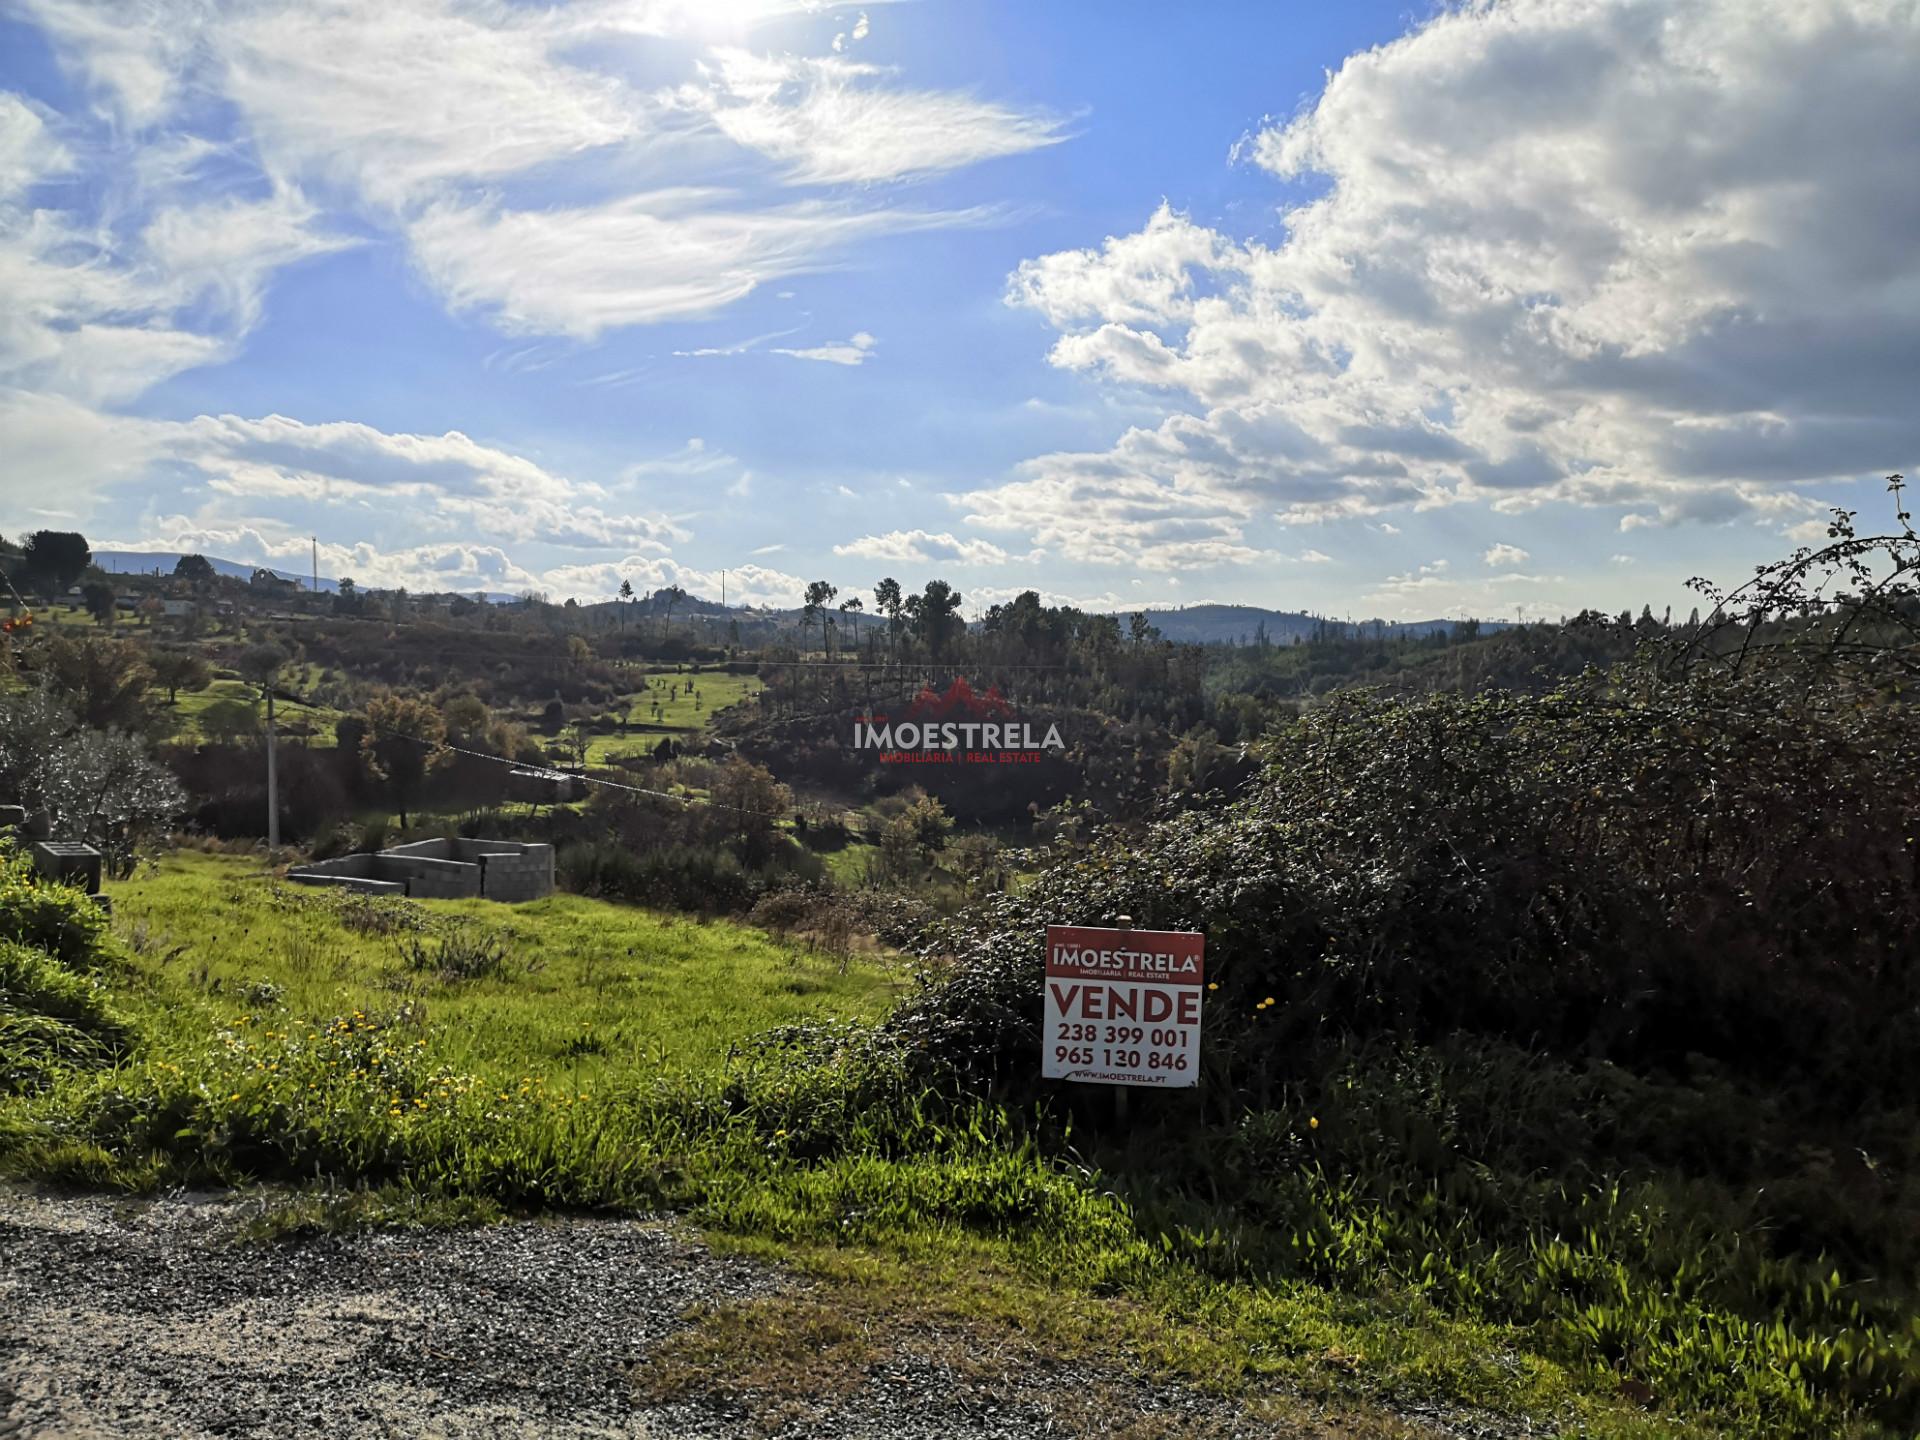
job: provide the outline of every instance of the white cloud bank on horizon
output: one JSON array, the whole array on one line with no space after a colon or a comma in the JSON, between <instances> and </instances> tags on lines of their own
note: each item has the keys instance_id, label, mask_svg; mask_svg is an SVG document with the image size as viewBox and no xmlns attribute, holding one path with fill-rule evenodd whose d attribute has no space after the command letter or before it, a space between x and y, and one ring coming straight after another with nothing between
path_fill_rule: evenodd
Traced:
<instances>
[{"instance_id":1,"label":"white cloud bank on horizon","mask_svg":"<svg viewBox=\"0 0 1920 1440\"><path fill-rule=\"evenodd\" d=\"M1324 176L1324 194L1286 211L1283 240L1241 242L1163 205L1139 232L1022 263L1006 296L1057 328L1054 365L1169 395L1166 420L1126 432L1107 452L1047 454L959 502L971 525L1034 538L1074 560L1157 570L1257 559L1247 527L1269 516L1291 525L1472 501L1511 514L1552 502L1621 509L1620 528L1760 520L1783 527L1823 508L1793 486L1910 467L1920 446L1920 266L1912 137L1920 132L1920 25L1906 0L1718 0L1675 7L1630 0L1477 0L1342 64L1311 109L1247 138L1241 154L1282 182Z\"/></svg>"}]
</instances>

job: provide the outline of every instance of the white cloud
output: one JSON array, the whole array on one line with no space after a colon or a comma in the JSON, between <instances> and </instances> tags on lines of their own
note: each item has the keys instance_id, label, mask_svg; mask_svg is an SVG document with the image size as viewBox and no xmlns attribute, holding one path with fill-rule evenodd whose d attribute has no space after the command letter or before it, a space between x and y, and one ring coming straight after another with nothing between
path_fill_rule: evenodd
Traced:
<instances>
[{"instance_id":1,"label":"white cloud","mask_svg":"<svg viewBox=\"0 0 1920 1440\"><path fill-rule=\"evenodd\" d=\"M1044 457L1052 482L1084 507L1240 514L1256 492L1293 524L1477 499L1506 515L1550 501L1628 510L1624 526L1789 518L1813 504L1787 486L1898 468L1920 449L1911 395L1920 383L1920 277L1908 136L1920 132L1920 27L1895 0L1722 0L1669 8L1620 0L1517 0L1446 8L1404 39L1349 57L1310 109L1256 136L1247 153L1280 180L1321 177L1320 196L1289 211L1281 241L1240 242L1162 205L1137 233L1025 262L1011 278L1008 297L1058 328L1054 364L1180 397L1157 432L1129 431L1110 453ZM967 500L983 515L1019 510L1034 482L1023 477Z\"/></svg>"},{"instance_id":2,"label":"white cloud","mask_svg":"<svg viewBox=\"0 0 1920 1440\"><path fill-rule=\"evenodd\" d=\"M780 163L790 184L819 185L880 182L939 172L1052 144L1064 138L1057 120L962 94L887 88L891 70L835 57L768 56L724 48L705 67L707 84L686 86L676 93L677 103L706 116L732 141ZM864 38L864 28L856 25L853 39Z\"/></svg>"},{"instance_id":3,"label":"white cloud","mask_svg":"<svg viewBox=\"0 0 1920 1440\"><path fill-rule=\"evenodd\" d=\"M659 65L689 66L709 41L797 9L786 3L712 5L599 0L548 9L480 0L335 0L315 5L217 0L170 8L133 0L21 0L68 66L90 80L140 139L141 156L174 156L145 174L177 179L219 146L195 127L227 126L214 109L231 106L234 158L259 160L277 196L317 195L326 208L405 236L418 269L454 309L488 312L504 331L591 339L610 328L702 316L740 299L762 282L844 264L853 243L930 227L981 223L990 211L931 212L866 201L766 203L752 185L753 151L778 163L782 178L810 184L888 178L950 168L1059 139L1051 122L992 102L911 90L891 72L842 61L760 58L736 47L712 50L709 85L657 92ZM55 161L27 109L0 112L0 188ZM287 252L210 213L199 230L178 228L175 259L201 238L263 251L255 264L285 264ZM605 40L639 37L646 88L627 82ZM140 367L162 373L189 360L163 350Z\"/></svg>"},{"instance_id":4,"label":"white cloud","mask_svg":"<svg viewBox=\"0 0 1920 1440\"><path fill-rule=\"evenodd\" d=\"M458 431L435 435L390 433L356 422L307 423L285 417L200 416L186 422L112 416L71 403L0 390L0 446L11 458L4 494L9 500L45 492L85 497L164 474L177 486L191 485L225 505L296 510L310 520L314 508L365 502L387 508L403 502L406 519L423 530L564 548L661 551L688 536L672 518L640 511L630 495L555 474L528 458L474 440ZM629 468L621 492L655 475L699 473L688 468L711 452L686 451ZM711 456L722 469L735 462L724 454Z\"/></svg>"},{"instance_id":5,"label":"white cloud","mask_svg":"<svg viewBox=\"0 0 1920 1440\"><path fill-rule=\"evenodd\" d=\"M0 208L0 288L10 299L0 316L0 381L93 402L130 399L176 373L227 358L259 320L264 292L275 268L339 248L347 242L314 231L311 208L295 193L283 192L265 199L158 208L140 230L123 235L101 226L82 226L62 212L42 209L25 215Z\"/></svg>"},{"instance_id":6,"label":"white cloud","mask_svg":"<svg viewBox=\"0 0 1920 1440\"><path fill-rule=\"evenodd\" d=\"M898 210L856 210L819 201L758 210L713 208L725 198L706 190L674 190L638 195L600 205L566 209L504 210L485 205L438 204L422 214L409 231L422 272L455 310L486 310L500 329L515 334L559 333L588 340L611 328L704 316L739 300L770 279L829 268L834 254L859 238L968 222L966 215Z\"/></svg>"},{"instance_id":7,"label":"white cloud","mask_svg":"<svg viewBox=\"0 0 1920 1440\"><path fill-rule=\"evenodd\" d=\"M17 7L41 26L66 64L84 74L131 128L143 129L162 119L178 98L183 73L196 40L193 25L181 24L163 8L130 0L18 0Z\"/></svg>"},{"instance_id":8,"label":"white cloud","mask_svg":"<svg viewBox=\"0 0 1920 1440\"><path fill-rule=\"evenodd\" d=\"M71 154L49 131L40 114L20 97L9 92L0 92L0 202L8 201L42 178L68 170L73 162Z\"/></svg>"},{"instance_id":9,"label":"white cloud","mask_svg":"<svg viewBox=\"0 0 1920 1440\"><path fill-rule=\"evenodd\" d=\"M404 588L418 592L433 591L515 593L540 586L540 578L522 568L498 547L458 542L433 543L386 550L369 543L344 545L323 541L318 546L319 572L327 578L349 577L363 587ZM308 573L314 554L310 538L269 521L251 520L208 524L181 516L161 517L130 538L96 541L96 548L178 551Z\"/></svg>"},{"instance_id":10,"label":"white cloud","mask_svg":"<svg viewBox=\"0 0 1920 1440\"><path fill-rule=\"evenodd\" d=\"M255 142L275 172L297 177L321 177L397 211L456 182L500 180L567 157L636 137L646 126L643 101L616 80L557 58L553 33L535 13L488 5L460 7L442 1L336 0L326 5L230 7L236 12L206 25L198 37L213 51L220 85L245 113Z\"/></svg>"},{"instance_id":11,"label":"white cloud","mask_svg":"<svg viewBox=\"0 0 1920 1440\"><path fill-rule=\"evenodd\" d=\"M617 593L622 579L631 581L636 590L645 593L674 583L701 599L719 601L723 590L720 570L694 569L666 557L636 555L615 561L560 566L542 573L542 586L556 601L571 597L586 602L609 599ZM751 563L725 570L725 594L728 605L769 606L789 609L800 605L806 582L796 576Z\"/></svg>"},{"instance_id":12,"label":"white cloud","mask_svg":"<svg viewBox=\"0 0 1920 1440\"><path fill-rule=\"evenodd\" d=\"M1005 550L987 541L958 538L950 533L931 533L918 529L865 536L834 547L835 555L903 563L983 565L1003 564L1010 558Z\"/></svg>"},{"instance_id":13,"label":"white cloud","mask_svg":"<svg viewBox=\"0 0 1920 1440\"><path fill-rule=\"evenodd\" d=\"M1494 568L1524 564L1530 557L1528 551L1519 547L1498 541L1485 551L1482 557L1483 564Z\"/></svg>"},{"instance_id":14,"label":"white cloud","mask_svg":"<svg viewBox=\"0 0 1920 1440\"><path fill-rule=\"evenodd\" d=\"M1141 610L1173 610L1184 602L1168 597L1151 598L1139 595L1124 595L1110 590L1093 594L1074 594L1056 591L1045 586L971 586L966 589L964 611L971 617L983 616L993 605L1008 603L1027 591L1036 592L1043 604L1050 606L1068 606L1090 613L1129 613ZM1178 580L1167 580L1168 589L1177 588Z\"/></svg>"},{"instance_id":15,"label":"white cloud","mask_svg":"<svg viewBox=\"0 0 1920 1440\"><path fill-rule=\"evenodd\" d=\"M1331 563L1332 557L1325 553L1316 549L1309 548L1294 557L1298 562L1306 564L1320 564Z\"/></svg>"},{"instance_id":16,"label":"white cloud","mask_svg":"<svg viewBox=\"0 0 1920 1440\"><path fill-rule=\"evenodd\" d=\"M730 357L752 352L767 341L797 334L802 327L794 327L767 333L727 345L702 347L685 350L677 350L672 353L677 357L688 358Z\"/></svg>"},{"instance_id":17,"label":"white cloud","mask_svg":"<svg viewBox=\"0 0 1920 1440\"><path fill-rule=\"evenodd\" d=\"M863 331L855 334L845 341L830 342L820 346L801 348L774 348L771 353L798 359L831 363L846 366L858 366L869 358L876 342L872 335Z\"/></svg>"}]
</instances>

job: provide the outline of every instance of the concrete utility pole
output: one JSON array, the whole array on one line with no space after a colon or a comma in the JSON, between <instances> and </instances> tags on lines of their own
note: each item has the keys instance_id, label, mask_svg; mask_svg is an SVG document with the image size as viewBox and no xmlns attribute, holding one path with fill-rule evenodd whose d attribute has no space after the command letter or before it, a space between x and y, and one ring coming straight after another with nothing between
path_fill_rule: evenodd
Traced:
<instances>
[{"instance_id":1,"label":"concrete utility pole","mask_svg":"<svg viewBox=\"0 0 1920 1440\"><path fill-rule=\"evenodd\" d=\"M266 739L269 863L276 863L279 846L279 814L278 810L274 712L274 695L272 682L268 681L263 687L266 700Z\"/></svg>"}]
</instances>

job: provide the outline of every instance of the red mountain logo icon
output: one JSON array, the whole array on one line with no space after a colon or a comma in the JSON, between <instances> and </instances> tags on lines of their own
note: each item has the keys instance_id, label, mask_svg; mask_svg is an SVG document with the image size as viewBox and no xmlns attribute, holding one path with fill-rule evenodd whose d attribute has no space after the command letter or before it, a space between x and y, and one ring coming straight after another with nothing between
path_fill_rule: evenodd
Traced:
<instances>
[{"instance_id":1,"label":"red mountain logo icon","mask_svg":"<svg viewBox=\"0 0 1920 1440\"><path fill-rule=\"evenodd\" d=\"M1015 712L995 685L983 694L977 694L965 679L956 677L944 693L936 692L930 685L922 688L903 715L903 719L922 723L952 720L1003 720L1012 718Z\"/></svg>"}]
</instances>

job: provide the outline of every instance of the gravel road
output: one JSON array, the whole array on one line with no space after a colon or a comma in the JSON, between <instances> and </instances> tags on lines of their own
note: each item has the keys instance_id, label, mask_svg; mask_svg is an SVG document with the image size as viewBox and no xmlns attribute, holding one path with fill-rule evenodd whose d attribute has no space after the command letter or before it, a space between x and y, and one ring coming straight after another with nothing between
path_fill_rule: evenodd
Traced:
<instances>
[{"instance_id":1,"label":"gravel road","mask_svg":"<svg viewBox=\"0 0 1920 1440\"><path fill-rule=\"evenodd\" d=\"M936 1437L1282 1437L1333 1440L1360 1433L1311 1419L1261 1417L1233 1402L1022 1355L982 1357L959 1346L899 1344L891 1334L851 1366L821 1354L827 1377L807 1374L775 1395L679 1385L663 1400L649 1381L650 1358L691 1324L690 1310L807 1291L806 1284L764 1266L713 1254L672 1223L566 1218L457 1231L374 1231L267 1245L233 1239L248 1203L231 1197L179 1196L139 1202L0 1189L0 1438L180 1436L527 1437L821 1437L825 1440L932 1440ZM1473 1431L1402 1418L1365 1436L1463 1435Z\"/></svg>"}]
</instances>

